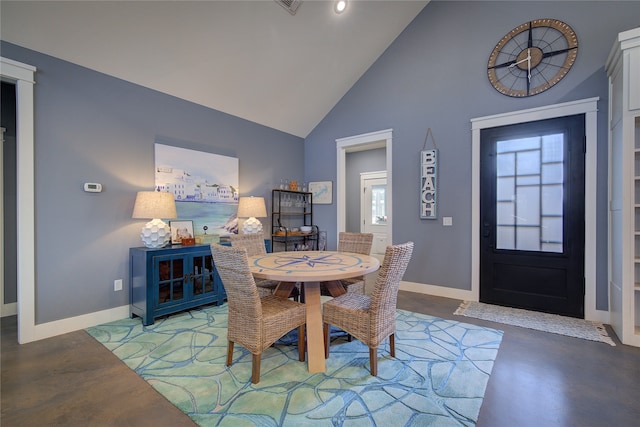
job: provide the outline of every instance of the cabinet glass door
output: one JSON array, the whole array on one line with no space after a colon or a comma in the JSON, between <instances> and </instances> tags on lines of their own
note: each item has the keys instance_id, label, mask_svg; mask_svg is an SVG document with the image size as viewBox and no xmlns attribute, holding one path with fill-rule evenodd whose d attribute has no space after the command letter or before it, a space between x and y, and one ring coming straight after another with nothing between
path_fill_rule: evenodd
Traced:
<instances>
[{"instance_id":1,"label":"cabinet glass door","mask_svg":"<svg viewBox=\"0 0 640 427\"><path fill-rule=\"evenodd\" d=\"M192 274L193 279L191 283L192 287L192 295L196 296L209 294L214 291L213 278L213 265L212 256L208 255L204 256L195 256L193 259L193 269Z\"/></svg>"},{"instance_id":2,"label":"cabinet glass door","mask_svg":"<svg viewBox=\"0 0 640 427\"><path fill-rule=\"evenodd\" d=\"M156 260L155 274L157 274L158 294L154 297L158 298L158 305L169 304L173 302L184 300L184 280L185 282L184 271L184 258L161 258Z\"/></svg>"}]
</instances>

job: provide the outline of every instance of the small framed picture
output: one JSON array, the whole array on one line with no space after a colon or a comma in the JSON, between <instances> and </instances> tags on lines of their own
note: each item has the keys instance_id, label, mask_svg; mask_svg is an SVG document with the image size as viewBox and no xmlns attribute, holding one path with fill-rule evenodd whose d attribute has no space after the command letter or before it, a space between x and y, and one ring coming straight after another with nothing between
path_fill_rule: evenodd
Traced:
<instances>
[{"instance_id":1,"label":"small framed picture","mask_svg":"<svg viewBox=\"0 0 640 427\"><path fill-rule=\"evenodd\" d=\"M182 244L182 239L189 239L194 238L193 225L193 220L178 220L174 221L170 221L171 237L171 244Z\"/></svg>"},{"instance_id":2,"label":"small framed picture","mask_svg":"<svg viewBox=\"0 0 640 427\"><path fill-rule=\"evenodd\" d=\"M322 181L320 182L309 182L309 190L312 194L312 204L332 204L332 181Z\"/></svg>"}]
</instances>

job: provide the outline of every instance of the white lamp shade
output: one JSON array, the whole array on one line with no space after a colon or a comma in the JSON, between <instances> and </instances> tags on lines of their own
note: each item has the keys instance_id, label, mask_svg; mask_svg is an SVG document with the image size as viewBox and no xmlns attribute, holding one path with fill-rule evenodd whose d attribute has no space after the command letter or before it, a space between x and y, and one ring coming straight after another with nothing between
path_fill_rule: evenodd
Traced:
<instances>
[{"instance_id":1,"label":"white lamp shade","mask_svg":"<svg viewBox=\"0 0 640 427\"><path fill-rule=\"evenodd\" d=\"M238 207L238 211L237 215L239 218L260 217L267 217L265 202L263 197L252 197L240 197Z\"/></svg>"},{"instance_id":2,"label":"white lamp shade","mask_svg":"<svg viewBox=\"0 0 640 427\"><path fill-rule=\"evenodd\" d=\"M132 218L137 219L154 219L159 218L169 219L177 217L176 207L173 193L150 191L142 191L137 193Z\"/></svg>"}]
</instances>

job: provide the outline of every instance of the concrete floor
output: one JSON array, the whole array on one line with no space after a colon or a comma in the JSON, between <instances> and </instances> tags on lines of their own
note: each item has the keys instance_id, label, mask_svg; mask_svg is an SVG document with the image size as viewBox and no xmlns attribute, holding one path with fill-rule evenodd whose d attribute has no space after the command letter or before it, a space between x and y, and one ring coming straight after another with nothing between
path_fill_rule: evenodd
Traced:
<instances>
[{"instance_id":1,"label":"concrete floor","mask_svg":"<svg viewBox=\"0 0 640 427\"><path fill-rule=\"evenodd\" d=\"M477 425L490 427L609 426L623 427L640 425L640 348L620 345L615 337L617 346L577 339L453 315L460 301L400 291L398 299L398 308L503 330L505 334L490 378ZM195 425L189 418L167 401L104 347L83 331L79 331L24 345L17 345L16 316L1 320L1 408L0 423L3 427L26 426L140 426L170 427Z\"/></svg>"}]
</instances>

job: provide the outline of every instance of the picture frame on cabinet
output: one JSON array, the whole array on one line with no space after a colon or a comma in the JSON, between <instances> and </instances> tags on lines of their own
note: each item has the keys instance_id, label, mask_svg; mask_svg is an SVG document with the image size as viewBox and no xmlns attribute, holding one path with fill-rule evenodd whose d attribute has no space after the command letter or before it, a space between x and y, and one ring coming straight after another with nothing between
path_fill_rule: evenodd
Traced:
<instances>
[{"instance_id":1,"label":"picture frame on cabinet","mask_svg":"<svg viewBox=\"0 0 640 427\"><path fill-rule=\"evenodd\" d=\"M332 204L332 181L320 181L318 182L309 182L309 190L312 194L312 204Z\"/></svg>"},{"instance_id":2,"label":"picture frame on cabinet","mask_svg":"<svg viewBox=\"0 0 640 427\"><path fill-rule=\"evenodd\" d=\"M189 239L194 238L193 224L193 220L178 220L174 221L170 221L171 237L171 244L182 244L182 239Z\"/></svg>"}]
</instances>

